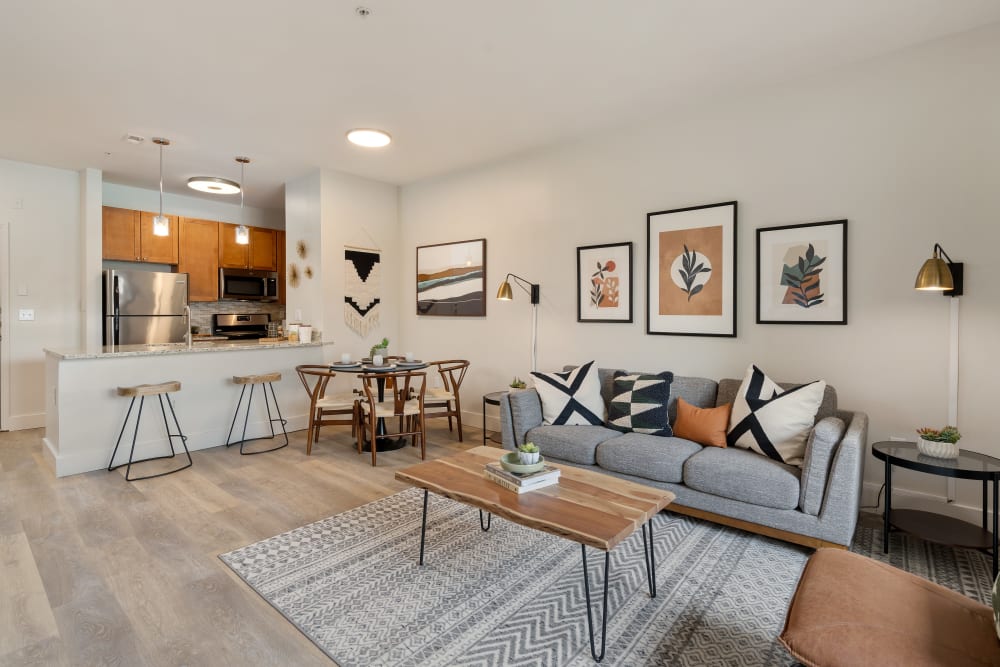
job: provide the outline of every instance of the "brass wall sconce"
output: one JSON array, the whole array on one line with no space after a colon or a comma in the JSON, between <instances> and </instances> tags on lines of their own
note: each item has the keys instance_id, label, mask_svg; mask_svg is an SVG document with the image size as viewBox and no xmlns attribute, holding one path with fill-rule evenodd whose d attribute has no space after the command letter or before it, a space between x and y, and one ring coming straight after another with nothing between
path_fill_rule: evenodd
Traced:
<instances>
[{"instance_id":1,"label":"brass wall sconce","mask_svg":"<svg viewBox=\"0 0 1000 667\"><path fill-rule=\"evenodd\" d=\"M923 291L940 291L945 296L962 296L964 289L964 264L953 262L949 256L939 244L935 243L932 257L926 260L918 273L915 283L915 289ZM942 254L947 261L941 258Z\"/></svg>"},{"instance_id":2,"label":"brass wall sconce","mask_svg":"<svg viewBox=\"0 0 1000 667\"><path fill-rule=\"evenodd\" d=\"M529 294L531 304L536 305L540 303L540 288L539 284L534 284L512 273L508 273L497 294L497 299L508 301L513 299L512 289L509 281L512 277L517 284Z\"/></svg>"}]
</instances>

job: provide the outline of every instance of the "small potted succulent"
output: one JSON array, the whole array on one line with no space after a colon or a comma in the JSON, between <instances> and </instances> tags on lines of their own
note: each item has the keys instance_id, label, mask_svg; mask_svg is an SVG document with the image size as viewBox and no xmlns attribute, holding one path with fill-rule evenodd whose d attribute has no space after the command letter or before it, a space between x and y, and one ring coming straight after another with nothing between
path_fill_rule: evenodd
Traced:
<instances>
[{"instance_id":1,"label":"small potted succulent","mask_svg":"<svg viewBox=\"0 0 1000 667\"><path fill-rule=\"evenodd\" d=\"M388 354L388 349L389 342L388 338L383 338L381 341L372 346L370 350L370 357L374 359L375 355L379 355L385 358Z\"/></svg>"},{"instance_id":2,"label":"small potted succulent","mask_svg":"<svg viewBox=\"0 0 1000 667\"><path fill-rule=\"evenodd\" d=\"M524 381L517 376L514 377L510 384L510 388L516 390L525 389L527 385Z\"/></svg>"},{"instance_id":3,"label":"small potted succulent","mask_svg":"<svg viewBox=\"0 0 1000 667\"><path fill-rule=\"evenodd\" d=\"M916 430L920 437L917 443L918 450L923 454L937 458L958 458L960 449L957 444L962 436L956 427L948 425L941 429L936 429L925 427Z\"/></svg>"},{"instance_id":4,"label":"small potted succulent","mask_svg":"<svg viewBox=\"0 0 1000 667\"><path fill-rule=\"evenodd\" d=\"M529 465L539 463L540 451L536 445L530 442L528 442L518 446L518 455L520 463L524 465Z\"/></svg>"}]
</instances>

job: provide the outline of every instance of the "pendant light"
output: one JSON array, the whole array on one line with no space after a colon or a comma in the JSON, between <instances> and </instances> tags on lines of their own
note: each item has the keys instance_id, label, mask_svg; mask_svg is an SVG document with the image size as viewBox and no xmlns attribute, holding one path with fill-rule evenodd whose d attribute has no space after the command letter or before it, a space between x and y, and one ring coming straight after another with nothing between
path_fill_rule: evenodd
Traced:
<instances>
[{"instance_id":1,"label":"pendant light","mask_svg":"<svg viewBox=\"0 0 1000 667\"><path fill-rule=\"evenodd\" d=\"M153 218L153 235L162 237L169 236L170 230L169 219L163 215L163 147L171 145L168 139L154 137L152 141L160 147L159 166L159 214Z\"/></svg>"},{"instance_id":2,"label":"pendant light","mask_svg":"<svg viewBox=\"0 0 1000 667\"><path fill-rule=\"evenodd\" d=\"M245 209L244 205L245 189L245 165L249 163L250 159L246 157L236 157L235 160L241 164L240 195L241 195L240 224L236 230L236 244L245 245L249 244L249 229L245 224Z\"/></svg>"}]
</instances>

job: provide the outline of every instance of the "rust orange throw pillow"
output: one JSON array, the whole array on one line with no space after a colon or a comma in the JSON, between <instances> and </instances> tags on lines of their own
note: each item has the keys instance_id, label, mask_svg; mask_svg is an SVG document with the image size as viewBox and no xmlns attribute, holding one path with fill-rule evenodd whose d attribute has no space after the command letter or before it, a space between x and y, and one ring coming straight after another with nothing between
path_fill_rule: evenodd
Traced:
<instances>
[{"instance_id":1,"label":"rust orange throw pillow","mask_svg":"<svg viewBox=\"0 0 1000 667\"><path fill-rule=\"evenodd\" d=\"M704 409L696 407L677 397L677 414L673 429L674 436L690 440L703 445L726 448L726 436L732 404L727 404L714 408Z\"/></svg>"}]
</instances>

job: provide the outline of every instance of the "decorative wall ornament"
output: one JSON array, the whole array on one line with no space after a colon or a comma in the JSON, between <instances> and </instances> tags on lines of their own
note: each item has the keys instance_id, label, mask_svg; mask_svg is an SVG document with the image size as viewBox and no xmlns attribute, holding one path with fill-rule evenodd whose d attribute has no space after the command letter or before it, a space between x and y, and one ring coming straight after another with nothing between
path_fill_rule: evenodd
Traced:
<instances>
[{"instance_id":1,"label":"decorative wall ornament","mask_svg":"<svg viewBox=\"0 0 1000 667\"><path fill-rule=\"evenodd\" d=\"M308 247L305 241L299 240L296 244L296 253L299 258L304 259L307 257L308 251Z\"/></svg>"},{"instance_id":2,"label":"decorative wall ornament","mask_svg":"<svg viewBox=\"0 0 1000 667\"><path fill-rule=\"evenodd\" d=\"M756 291L756 323L761 324L847 324L847 220L831 221L756 229L757 286Z\"/></svg>"},{"instance_id":3,"label":"decorative wall ornament","mask_svg":"<svg viewBox=\"0 0 1000 667\"><path fill-rule=\"evenodd\" d=\"M310 266L306 266L304 269L304 274L307 279L312 279L313 277L313 270Z\"/></svg>"},{"instance_id":4,"label":"decorative wall ornament","mask_svg":"<svg viewBox=\"0 0 1000 667\"><path fill-rule=\"evenodd\" d=\"M421 246L416 247L416 258L417 276L416 311L418 315L453 316L486 316L485 286L486 274L486 239L477 239L468 241Z\"/></svg>"},{"instance_id":5,"label":"decorative wall ornament","mask_svg":"<svg viewBox=\"0 0 1000 667\"><path fill-rule=\"evenodd\" d=\"M295 263L291 263L288 268L289 273L288 278L288 282L289 286L293 287L298 287L300 280L299 271L298 267Z\"/></svg>"},{"instance_id":6,"label":"decorative wall ornament","mask_svg":"<svg viewBox=\"0 0 1000 667\"><path fill-rule=\"evenodd\" d=\"M677 209L647 214L647 334L655 334L736 337L736 247L737 201L723 203Z\"/></svg>"},{"instance_id":7,"label":"decorative wall ornament","mask_svg":"<svg viewBox=\"0 0 1000 667\"><path fill-rule=\"evenodd\" d=\"M349 328L363 338L379 323L380 287L381 277L380 260L381 250L357 248L345 246L345 322Z\"/></svg>"},{"instance_id":8,"label":"decorative wall ornament","mask_svg":"<svg viewBox=\"0 0 1000 667\"><path fill-rule=\"evenodd\" d=\"M632 312L633 275L632 268L632 242L577 247L578 322L618 322L629 323L633 321Z\"/></svg>"}]
</instances>

